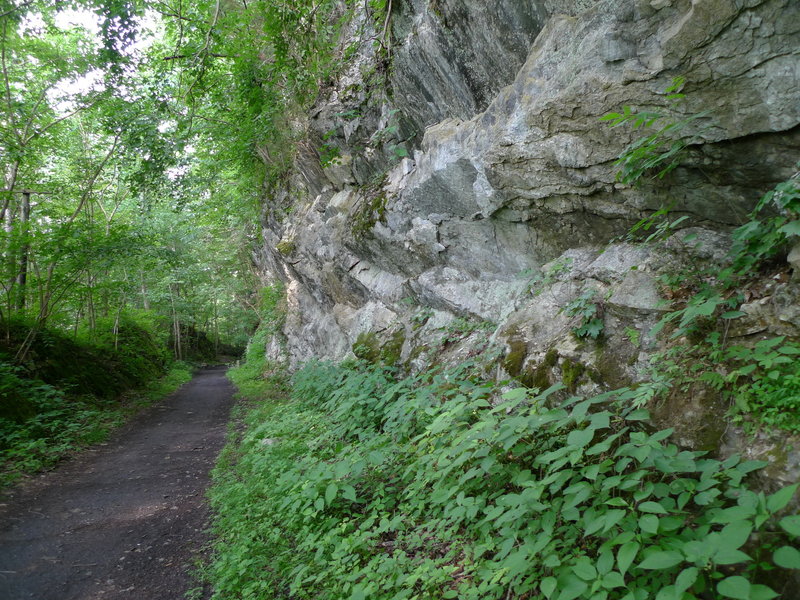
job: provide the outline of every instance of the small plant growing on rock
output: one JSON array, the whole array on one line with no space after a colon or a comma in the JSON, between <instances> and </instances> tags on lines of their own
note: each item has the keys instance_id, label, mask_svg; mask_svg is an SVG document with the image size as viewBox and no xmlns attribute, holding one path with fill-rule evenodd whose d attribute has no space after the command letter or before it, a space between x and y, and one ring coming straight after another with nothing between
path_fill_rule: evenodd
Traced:
<instances>
[{"instance_id":1,"label":"small plant growing on rock","mask_svg":"<svg viewBox=\"0 0 800 600\"><path fill-rule=\"evenodd\" d=\"M655 172L655 177L662 178L679 165L685 148L697 140L697 134L687 135L682 131L693 122L708 115L709 110L690 115L678 121L664 121L664 114L652 111L635 111L631 106L624 106L621 113L613 112L604 115L600 120L610 122L611 128L630 123L634 129L650 130L650 133L632 142L624 151L615 163L620 169L617 174L617 180L626 184L633 184L646 174ZM684 94L680 92L685 82L684 77L677 77L672 80L672 85L665 90L666 98L672 102L685 98Z\"/></svg>"},{"instance_id":2,"label":"small plant growing on rock","mask_svg":"<svg viewBox=\"0 0 800 600\"><path fill-rule=\"evenodd\" d=\"M565 306L563 310L568 316L575 318L578 324L572 329L573 334L579 338L585 338L598 339L604 328L604 323L602 317L602 307L600 303L595 300L597 294L596 290L589 290Z\"/></svg>"}]
</instances>

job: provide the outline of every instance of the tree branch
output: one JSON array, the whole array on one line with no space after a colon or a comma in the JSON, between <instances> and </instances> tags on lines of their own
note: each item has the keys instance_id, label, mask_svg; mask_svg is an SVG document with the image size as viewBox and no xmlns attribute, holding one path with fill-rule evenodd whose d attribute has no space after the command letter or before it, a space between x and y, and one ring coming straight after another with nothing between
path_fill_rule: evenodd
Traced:
<instances>
[{"instance_id":1,"label":"tree branch","mask_svg":"<svg viewBox=\"0 0 800 600\"><path fill-rule=\"evenodd\" d=\"M167 61L183 59L192 58L196 58L198 54L177 54L175 55L167 56L162 58L162 60ZM212 53L210 52L205 55L216 58L233 58L237 55L232 55L217 53Z\"/></svg>"},{"instance_id":2,"label":"tree branch","mask_svg":"<svg viewBox=\"0 0 800 600\"><path fill-rule=\"evenodd\" d=\"M5 12L0 14L0 19L4 19L14 13L33 4L34 0L29 0L24 2L18 6L8 10Z\"/></svg>"}]
</instances>

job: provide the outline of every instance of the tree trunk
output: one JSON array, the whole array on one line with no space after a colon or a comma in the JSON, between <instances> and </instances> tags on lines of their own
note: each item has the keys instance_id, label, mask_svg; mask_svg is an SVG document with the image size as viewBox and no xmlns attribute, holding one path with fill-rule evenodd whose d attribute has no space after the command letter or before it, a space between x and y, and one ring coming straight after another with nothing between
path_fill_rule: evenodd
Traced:
<instances>
[{"instance_id":1,"label":"tree trunk","mask_svg":"<svg viewBox=\"0 0 800 600\"><path fill-rule=\"evenodd\" d=\"M172 308L173 318L174 353L177 360L182 360L181 330L179 317L175 307L174 292L172 287L170 284L170 296Z\"/></svg>"},{"instance_id":2,"label":"tree trunk","mask_svg":"<svg viewBox=\"0 0 800 600\"><path fill-rule=\"evenodd\" d=\"M214 301L214 327L215 349L215 353L218 354L219 352L219 342L220 344L219 336L218 315L219 317L218 310L218 306L217 299L215 296Z\"/></svg>"},{"instance_id":3,"label":"tree trunk","mask_svg":"<svg viewBox=\"0 0 800 600\"><path fill-rule=\"evenodd\" d=\"M144 273L144 271L141 271L141 290L143 305L143 310L150 311L150 306L149 301L147 293L148 293Z\"/></svg>"},{"instance_id":4,"label":"tree trunk","mask_svg":"<svg viewBox=\"0 0 800 600\"><path fill-rule=\"evenodd\" d=\"M29 227L31 207L30 199L31 191L22 191L22 201L19 224L23 241L20 249L19 264L19 268L17 278L17 300L16 307L19 312L24 311L26 303L26 290L28 270L28 264L30 248L29 233Z\"/></svg>"}]
</instances>

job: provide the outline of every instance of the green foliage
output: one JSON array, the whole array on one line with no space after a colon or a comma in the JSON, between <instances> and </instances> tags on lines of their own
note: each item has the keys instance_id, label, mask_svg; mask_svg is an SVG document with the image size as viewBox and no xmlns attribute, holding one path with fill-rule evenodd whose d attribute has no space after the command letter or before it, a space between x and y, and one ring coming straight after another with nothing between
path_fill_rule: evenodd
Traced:
<instances>
[{"instance_id":1,"label":"green foliage","mask_svg":"<svg viewBox=\"0 0 800 600\"><path fill-rule=\"evenodd\" d=\"M357 241L361 241L369 237L374 226L378 221L383 221L388 201L386 194L380 190L379 186L375 186L374 188L367 191L370 196L363 200L362 204L353 217L351 227L351 231L354 237Z\"/></svg>"},{"instance_id":2,"label":"green foliage","mask_svg":"<svg viewBox=\"0 0 800 600\"><path fill-rule=\"evenodd\" d=\"M104 441L113 429L123 423L133 412L166 396L191 378L191 367L184 363L175 363L165 377L153 381L138 391L129 393L124 403L114 399L99 399L90 395L75 396L37 379L31 379L22 368L0 361L0 448L3 458L0 468L0 487L11 484L22 476L49 467L83 447Z\"/></svg>"},{"instance_id":3,"label":"green foliage","mask_svg":"<svg viewBox=\"0 0 800 600\"><path fill-rule=\"evenodd\" d=\"M500 387L473 379L469 364L451 371L397 380L387 368L311 363L295 375L292 397L272 393L245 416L245 434L232 438L221 459L211 493L217 538L213 563L206 569L218 599L272 597L276 591L296 599L473 599L546 598L551 600L674 598L775 598L764 577L777 584L785 571L800 566L794 546L800 533L797 516L778 517L796 493L796 484L769 496L746 489L745 477L765 464L733 457L723 462L669 444L670 430L653 432L640 427L648 412L626 407L629 389L553 404L556 386L544 391L516 389L502 393Z\"/></svg>"},{"instance_id":4,"label":"green foliage","mask_svg":"<svg viewBox=\"0 0 800 600\"><path fill-rule=\"evenodd\" d=\"M240 397L247 399L254 399L263 397L267 390L271 389L271 380L276 377L274 366L269 363L266 356L266 347L269 340L275 335L279 333L285 318L285 290L282 284L276 283L261 289L258 310L261 320L259 325L247 346L243 362L227 372L227 376L238 388Z\"/></svg>"},{"instance_id":5,"label":"green foliage","mask_svg":"<svg viewBox=\"0 0 800 600\"><path fill-rule=\"evenodd\" d=\"M668 121L662 125L658 122L666 117L661 113L653 111L635 111L631 106L624 106L622 113L608 113L599 120L610 122L611 128L630 123L634 129L652 130L652 132L637 139L630 144L615 163L620 169L617 175L618 182L633 184L646 174L655 171L655 176L662 178L678 166L686 147L697 139L697 133L687 135L682 131L695 121L708 115L709 111L704 111L676 121ZM684 94L679 92L685 82L681 76L673 80L672 85L665 90L666 99L673 102L684 98Z\"/></svg>"},{"instance_id":6,"label":"green foliage","mask_svg":"<svg viewBox=\"0 0 800 600\"><path fill-rule=\"evenodd\" d=\"M260 326L255 332L247 346L243 363L231 369L227 373L228 378L236 385L239 391L239 396L245 398L257 398L262 394L265 384L265 373L267 369L266 350L267 339L270 333L267 327Z\"/></svg>"},{"instance_id":7,"label":"green foliage","mask_svg":"<svg viewBox=\"0 0 800 600\"><path fill-rule=\"evenodd\" d=\"M712 273L693 272L690 277L676 275L670 283L690 293L658 322L650 335L669 330L672 347L656 356L652 382L642 385L631 401L640 407L658 396L673 392L689 394L698 381L717 391L730 405L734 420L753 432L760 426L800 432L800 376L795 355L800 347L781 338L761 339L750 345L727 346L725 336L731 321L745 315L739 309L743 301L743 293L763 268L785 253L800 235L800 171L763 196L750 214L747 222L733 231L733 244L725 267ZM639 139L626 149L616 164L622 166L617 178L624 183L634 183L648 171L659 169L658 176L662 177L677 166L682 152L693 138L679 135L682 129L707 113L701 113L667 125ZM669 209L663 208L635 224L626 237L627 241L659 242L672 235L688 217L669 220ZM595 317L596 306L586 294L565 307L567 313L582 319L574 332L579 337L596 337L602 329L602 322ZM638 113L626 106L622 113L611 113L602 118L616 126L631 122L635 128L652 128L662 115L649 112ZM669 100L681 100L682 79L677 79L667 91Z\"/></svg>"},{"instance_id":8,"label":"green foliage","mask_svg":"<svg viewBox=\"0 0 800 600\"><path fill-rule=\"evenodd\" d=\"M601 334L604 328L604 323L602 317L602 308L600 303L596 299L597 294L596 290L588 290L580 296L565 306L563 310L569 317L573 317L577 322L572 331L575 336L579 338L586 338L597 339Z\"/></svg>"},{"instance_id":9,"label":"green foliage","mask_svg":"<svg viewBox=\"0 0 800 600\"><path fill-rule=\"evenodd\" d=\"M751 432L762 426L794 432L800 431L800 373L795 355L800 353L800 346L795 342L778 337L756 340L749 344L728 345L725 334L731 323L745 314L739 310L745 289L757 278L762 267L783 253L797 236L794 224L800 222L800 188L796 174L762 197L749 217L749 221L732 232L734 243L728 257L726 267L713 273L695 273L696 284L684 278L674 283L688 287L697 286L683 302L665 315L651 331L653 335L665 330L670 332L670 341L688 340L689 344L673 345L667 352L656 357L661 377L665 375L671 380L670 386L661 386L661 393L671 388L688 394L698 380L715 390L729 403L734 420Z\"/></svg>"},{"instance_id":10,"label":"green foliage","mask_svg":"<svg viewBox=\"0 0 800 600\"><path fill-rule=\"evenodd\" d=\"M651 243L663 241L677 230L680 224L689 219L689 217L685 215L671 221L669 217L670 210L662 207L651 215L647 216L636 223L626 234L624 239L629 242Z\"/></svg>"},{"instance_id":11,"label":"green foliage","mask_svg":"<svg viewBox=\"0 0 800 600\"><path fill-rule=\"evenodd\" d=\"M731 268L721 274L722 281L730 286L742 279L751 276L759 266L785 251L791 241L796 242L800 236L800 163L796 174L786 181L780 183L761 198L749 216L749 221L735 230L733 234L734 243L731 253Z\"/></svg>"},{"instance_id":12,"label":"green foliage","mask_svg":"<svg viewBox=\"0 0 800 600\"><path fill-rule=\"evenodd\" d=\"M741 424L752 433L760 426L784 430L794 433L800 432L800 362L796 359L800 352L800 345L786 340L783 336L763 339L746 346L741 344L729 345L723 344L720 333L712 332L697 346L675 348L659 358L662 371L671 378L673 386L687 394L696 382L701 382L720 393L730 406L734 422Z\"/></svg>"},{"instance_id":13,"label":"green foliage","mask_svg":"<svg viewBox=\"0 0 800 600\"><path fill-rule=\"evenodd\" d=\"M109 331L93 338L83 335L75 337L55 329L36 329L35 324L20 321L0 322L0 327L8 336L0 341L0 359L13 362L14 351L28 339L32 339L28 356L22 365L30 377L40 379L50 385L78 394L85 394L107 398L115 397L125 390L143 385L149 380L162 374L169 357L166 350L151 333L132 320L122 319L116 336L111 331L112 323L108 322Z\"/></svg>"},{"instance_id":14,"label":"green foliage","mask_svg":"<svg viewBox=\"0 0 800 600\"><path fill-rule=\"evenodd\" d=\"M459 317L450 322L443 328L444 334L440 344L445 345L457 342L476 332L483 332L487 334L497 328L497 324L486 320L471 320Z\"/></svg>"},{"instance_id":15,"label":"green foliage","mask_svg":"<svg viewBox=\"0 0 800 600\"><path fill-rule=\"evenodd\" d=\"M285 321L286 308L285 304L286 300L286 292L283 284L279 282L275 282L274 284L263 287L260 291L260 300L259 313L261 320L261 327L274 333L279 331Z\"/></svg>"},{"instance_id":16,"label":"green foliage","mask_svg":"<svg viewBox=\"0 0 800 600\"><path fill-rule=\"evenodd\" d=\"M555 261L546 269L539 272L533 273L529 270L524 271L520 276L529 277L528 290L532 295L537 296L541 293L543 289L551 285L558 280L559 276L568 272L572 265L573 261L572 257L561 257Z\"/></svg>"}]
</instances>

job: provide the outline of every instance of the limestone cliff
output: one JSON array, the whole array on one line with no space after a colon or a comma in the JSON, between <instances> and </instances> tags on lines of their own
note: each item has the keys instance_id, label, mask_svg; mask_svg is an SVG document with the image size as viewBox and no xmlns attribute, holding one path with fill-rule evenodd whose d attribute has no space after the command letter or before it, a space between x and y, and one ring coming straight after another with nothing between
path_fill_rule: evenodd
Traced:
<instances>
[{"instance_id":1,"label":"limestone cliff","mask_svg":"<svg viewBox=\"0 0 800 600\"><path fill-rule=\"evenodd\" d=\"M354 51L335 85L325 93L301 127L306 136L289 175L264 198L263 249L256 259L266 278L278 278L287 285L289 309L281 343L273 344L274 357L296 363L312 357L339 359L355 351L412 368L481 355L500 377L514 376L534 386L562 380L571 391L589 391L646 380L650 356L660 342L648 333L665 309L663 276L678 277L683 269L719 263L728 251L730 228L739 225L763 193L794 174L800 151L800 4L794 0L462 0L395 0L385 34L362 13L350 25L347 43ZM662 179L645 177L635 186L618 182L616 159L643 131L623 126L612 128L599 118L624 107L664 114L663 122L687 122L680 135L687 145L676 168ZM735 336L770 331L797 336L799 324L796 282L778 281L750 306ZM678 430L687 445L712 448L739 443L718 419L702 419L725 410L711 398L681 399ZM632 226L663 208L670 209L659 236L647 245L624 240ZM603 336L578 338L573 333L582 300L595 305ZM664 92L677 76L685 79L683 100L670 100ZM673 229L667 224L688 216Z\"/></svg>"}]
</instances>

